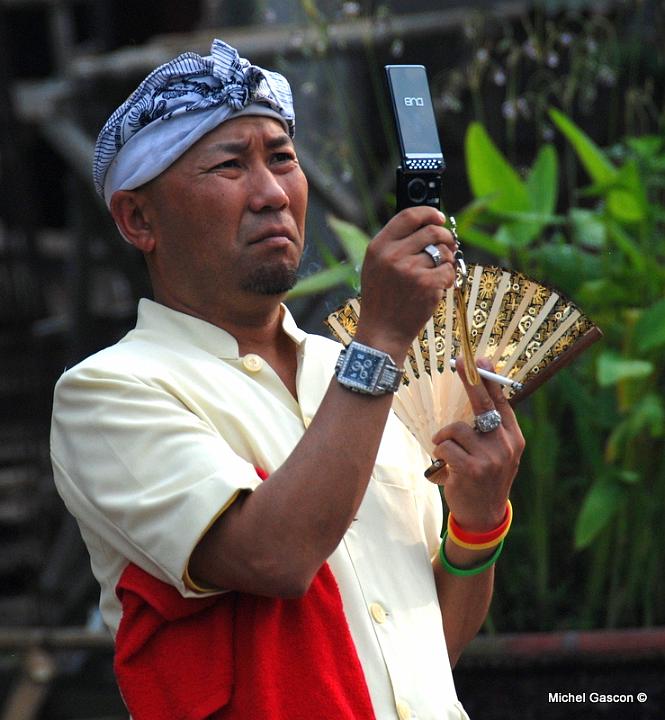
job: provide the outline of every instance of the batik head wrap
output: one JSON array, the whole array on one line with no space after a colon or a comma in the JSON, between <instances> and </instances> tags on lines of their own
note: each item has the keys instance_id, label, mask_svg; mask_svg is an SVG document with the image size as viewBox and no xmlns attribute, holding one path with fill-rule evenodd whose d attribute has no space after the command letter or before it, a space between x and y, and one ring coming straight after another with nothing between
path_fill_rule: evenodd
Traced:
<instances>
[{"instance_id":1,"label":"batik head wrap","mask_svg":"<svg viewBox=\"0 0 665 720\"><path fill-rule=\"evenodd\" d=\"M291 90L287 80L282 75L261 68L240 57L235 49L216 38L212 43L210 56L202 56L188 51L152 71L129 97L110 117L100 132L95 146L93 174L96 189L108 206L114 191L122 189L131 190L158 176L204 135L228 119L247 114L268 115L281 121L290 136L294 136L295 124Z\"/></svg>"}]
</instances>

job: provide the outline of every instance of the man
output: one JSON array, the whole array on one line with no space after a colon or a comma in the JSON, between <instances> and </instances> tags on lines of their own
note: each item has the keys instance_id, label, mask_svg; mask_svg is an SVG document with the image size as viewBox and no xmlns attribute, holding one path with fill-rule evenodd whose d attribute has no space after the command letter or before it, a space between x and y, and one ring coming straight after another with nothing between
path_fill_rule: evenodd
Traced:
<instances>
[{"instance_id":1,"label":"man","mask_svg":"<svg viewBox=\"0 0 665 720\"><path fill-rule=\"evenodd\" d=\"M454 241L437 209L414 207L397 214L371 242L362 271L363 308L354 346L341 353L337 343L299 331L282 301L294 283L304 244L307 185L293 143L294 121L290 90L284 78L240 59L234 49L216 40L209 58L187 53L154 71L107 122L97 142L95 180L123 237L145 255L155 300L140 300L137 327L121 341L66 372L56 386L51 455L58 489L80 526L101 591L101 613L117 639L119 683L135 720L163 717L442 719L467 717L454 692L450 667L483 622L490 601L497 548L445 540L439 554L442 511L438 488L422 477L428 460L389 409L408 347L454 279ZM470 537L493 537L506 523L506 502L524 444L514 416L497 385L466 387L475 413L502 420L479 432L461 422L441 429L434 439L443 468L432 479L443 484L451 514ZM174 711L177 700L165 698L160 711L136 677L159 666L152 692L186 683L167 679L173 663L193 681L213 668L209 685L188 695L189 710ZM388 369L378 378L365 377L364 367L380 363ZM209 656L201 657L214 629L216 639ZM193 648L185 663L178 656L186 645Z\"/></svg>"}]
</instances>

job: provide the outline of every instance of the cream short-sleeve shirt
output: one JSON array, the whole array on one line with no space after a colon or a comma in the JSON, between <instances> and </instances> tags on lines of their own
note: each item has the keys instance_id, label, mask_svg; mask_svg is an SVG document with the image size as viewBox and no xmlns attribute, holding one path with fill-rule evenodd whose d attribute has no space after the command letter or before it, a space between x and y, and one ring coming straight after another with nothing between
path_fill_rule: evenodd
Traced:
<instances>
[{"instance_id":1,"label":"cream short-sleeve shirt","mask_svg":"<svg viewBox=\"0 0 665 720\"><path fill-rule=\"evenodd\" d=\"M329 339L301 332L284 306L282 327L298 346L297 401L259 354L240 357L236 339L218 327L147 300L140 301L137 326L117 344L94 355L64 373L56 385L51 438L51 453L56 485L70 512L76 517L91 558L92 569L101 587L100 607L106 623L115 634L122 612L114 589L125 566L131 561L188 596L197 595L187 577L188 559L203 533L240 492L259 485L255 465L270 473L283 463L308 427L330 383L340 346ZM421 476L427 459L400 421L390 416L363 504L329 562L340 589L345 613L367 680L377 720L462 720L467 717L455 695L430 560L438 546L443 514L438 490Z\"/></svg>"}]
</instances>

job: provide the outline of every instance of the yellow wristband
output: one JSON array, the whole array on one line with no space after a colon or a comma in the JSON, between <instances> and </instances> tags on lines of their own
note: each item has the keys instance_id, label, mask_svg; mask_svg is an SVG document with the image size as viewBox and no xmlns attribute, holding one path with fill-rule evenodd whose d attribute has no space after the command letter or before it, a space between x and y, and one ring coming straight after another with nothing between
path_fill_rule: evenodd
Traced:
<instances>
[{"instance_id":1,"label":"yellow wristband","mask_svg":"<svg viewBox=\"0 0 665 720\"><path fill-rule=\"evenodd\" d=\"M506 520L505 525L501 533L487 542L475 543L468 542L463 540L456 535L453 522L451 522L452 514L449 514L447 526L448 536L454 544L465 549L476 550L484 550L494 548L505 539L511 527L513 516L511 503L508 500L507 507L507 512L508 516Z\"/></svg>"}]
</instances>

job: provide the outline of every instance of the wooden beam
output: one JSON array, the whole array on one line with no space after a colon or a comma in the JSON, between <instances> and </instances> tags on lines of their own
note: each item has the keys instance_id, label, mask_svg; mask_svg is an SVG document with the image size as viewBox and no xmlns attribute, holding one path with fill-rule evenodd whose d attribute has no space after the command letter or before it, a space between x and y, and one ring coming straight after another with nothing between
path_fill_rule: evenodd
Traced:
<instances>
[{"instance_id":1,"label":"wooden beam","mask_svg":"<svg viewBox=\"0 0 665 720\"><path fill-rule=\"evenodd\" d=\"M31 648L60 649L90 649L113 650L113 639L108 631L92 631L84 627L23 627L19 628L9 627L0 627L0 651L30 650Z\"/></svg>"},{"instance_id":2,"label":"wooden beam","mask_svg":"<svg viewBox=\"0 0 665 720\"><path fill-rule=\"evenodd\" d=\"M208 55L212 37L220 37L254 61L259 61L279 55L287 56L308 51L317 52L323 42L328 50L335 51L361 47L367 43L388 44L394 40L439 35L458 29L478 11L474 3L437 11L396 15L380 19L364 18L327 24L325 34L313 25L269 25L240 28L212 28L191 33L157 36L141 47L126 47L101 55L82 56L72 61L68 71L78 78L119 77L128 74L144 75L158 65L187 50ZM506 0L482 9L489 16L507 18L518 17L528 11L532 3L526 0Z\"/></svg>"},{"instance_id":3,"label":"wooden beam","mask_svg":"<svg viewBox=\"0 0 665 720\"><path fill-rule=\"evenodd\" d=\"M39 130L52 147L61 155L76 173L86 184L90 184L91 173L94 150L94 140L87 135L71 118L60 116L45 118L39 126Z\"/></svg>"}]
</instances>

